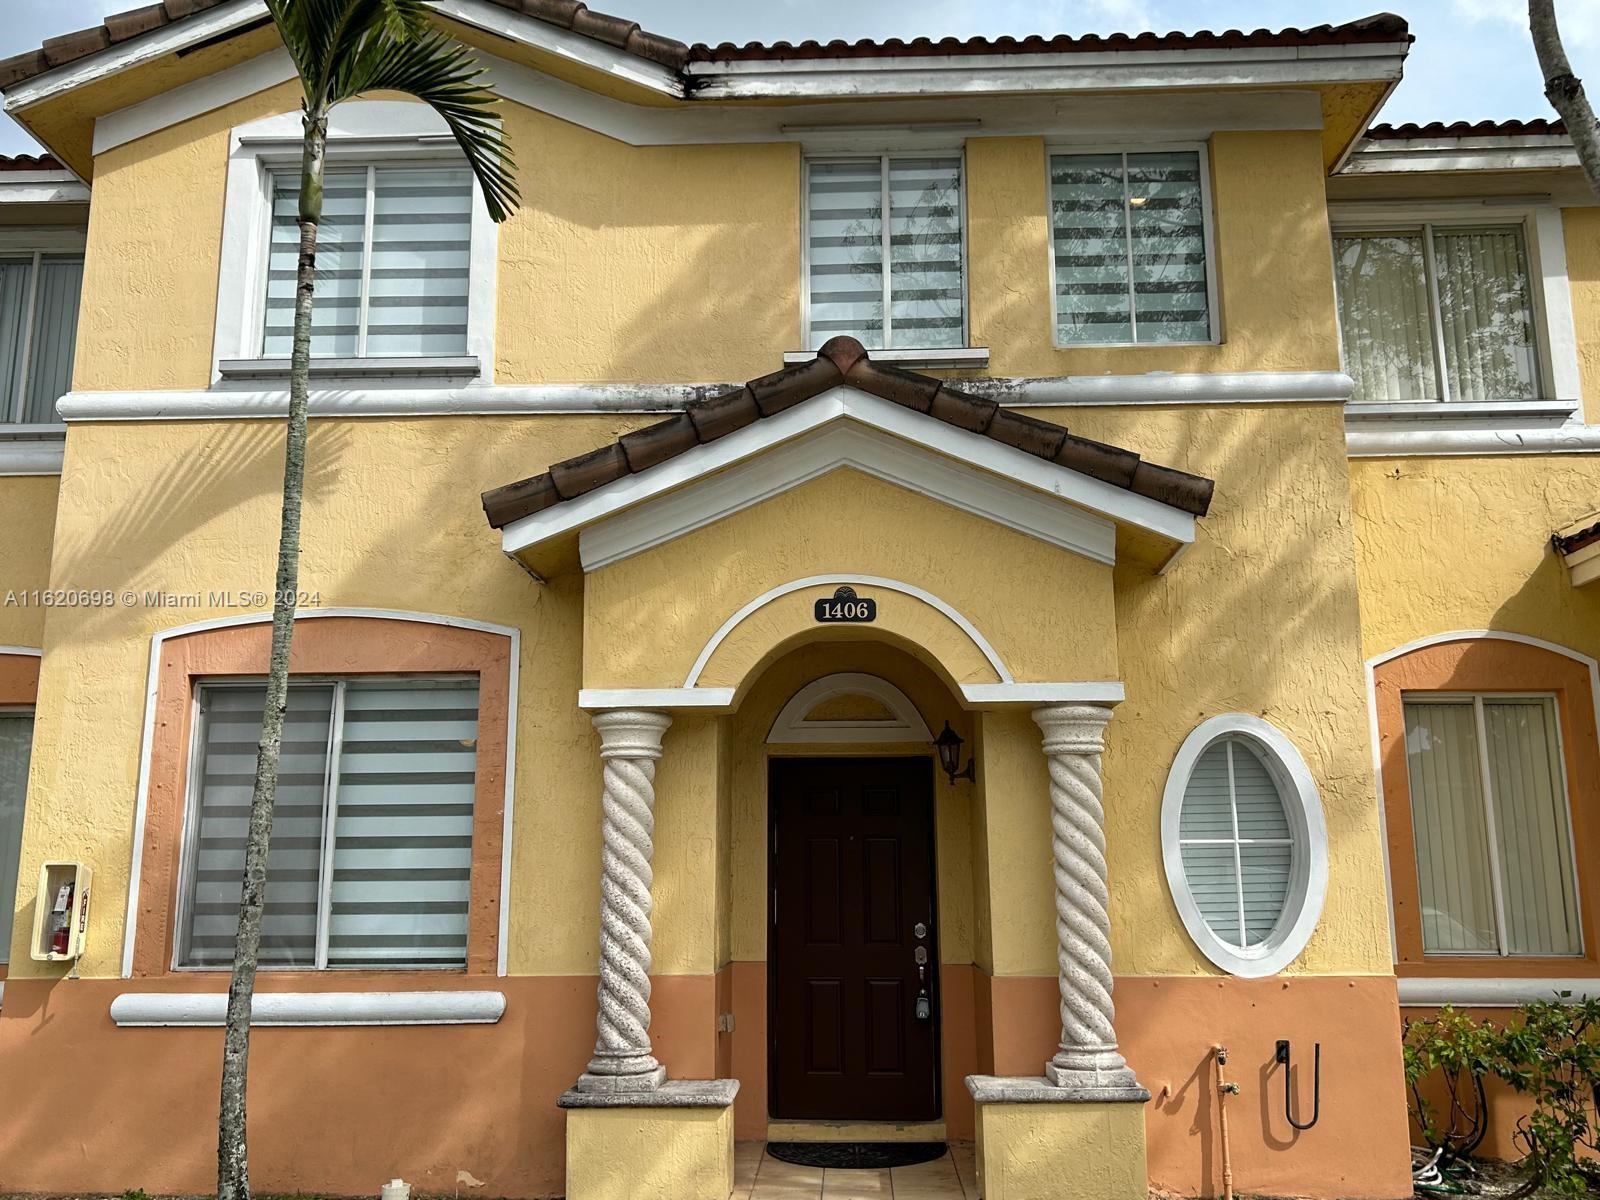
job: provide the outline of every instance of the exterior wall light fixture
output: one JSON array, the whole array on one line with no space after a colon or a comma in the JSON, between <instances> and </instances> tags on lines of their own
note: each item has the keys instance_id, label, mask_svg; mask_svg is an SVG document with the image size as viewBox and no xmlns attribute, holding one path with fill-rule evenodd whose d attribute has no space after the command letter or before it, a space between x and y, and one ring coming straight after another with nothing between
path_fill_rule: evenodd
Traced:
<instances>
[{"instance_id":1,"label":"exterior wall light fixture","mask_svg":"<svg viewBox=\"0 0 1600 1200\"><path fill-rule=\"evenodd\" d=\"M947 720L943 729L935 741L941 766L947 774L952 786L958 779L975 780L975 760L970 757L964 769L959 766L962 746L965 741L951 727Z\"/></svg>"}]
</instances>

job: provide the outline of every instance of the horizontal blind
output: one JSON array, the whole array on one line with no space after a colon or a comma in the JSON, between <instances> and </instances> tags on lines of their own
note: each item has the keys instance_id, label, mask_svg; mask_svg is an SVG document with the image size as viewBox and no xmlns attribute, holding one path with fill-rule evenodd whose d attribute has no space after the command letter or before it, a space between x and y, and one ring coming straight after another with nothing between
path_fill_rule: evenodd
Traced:
<instances>
[{"instance_id":1,"label":"horizontal blind","mask_svg":"<svg viewBox=\"0 0 1600 1200\"><path fill-rule=\"evenodd\" d=\"M379 168L375 169L366 353L370 356L454 356L466 353L472 196L472 176L467 168Z\"/></svg>"},{"instance_id":2,"label":"horizontal blind","mask_svg":"<svg viewBox=\"0 0 1600 1200\"><path fill-rule=\"evenodd\" d=\"M927 348L957 347L964 343L962 226L961 221L961 158L956 156L929 158L890 158L888 168L890 207L890 342L891 346Z\"/></svg>"},{"instance_id":3,"label":"horizontal blind","mask_svg":"<svg viewBox=\"0 0 1600 1200\"><path fill-rule=\"evenodd\" d=\"M466 961L476 767L478 692L475 683L439 684L352 682L346 689L339 770L328 947L329 966L462 966Z\"/></svg>"},{"instance_id":4,"label":"horizontal blind","mask_svg":"<svg viewBox=\"0 0 1600 1200\"><path fill-rule=\"evenodd\" d=\"M1212 744L1199 756L1186 783L1179 819L1180 854L1189 890L1207 926L1223 942L1240 950L1265 942L1277 926L1289 901L1294 865L1293 833L1279 787L1262 759L1248 743L1228 737Z\"/></svg>"},{"instance_id":5,"label":"horizontal blind","mask_svg":"<svg viewBox=\"0 0 1600 1200\"><path fill-rule=\"evenodd\" d=\"M1458 402L1533 399L1537 390L1530 280L1521 227L1515 226L1469 228L1434 228L1433 239L1439 306L1449 397Z\"/></svg>"},{"instance_id":6,"label":"horizontal blind","mask_svg":"<svg viewBox=\"0 0 1600 1200\"><path fill-rule=\"evenodd\" d=\"M1196 150L1119 154L1053 154L1050 175L1057 341L1067 344L1204 342L1212 336L1201 161Z\"/></svg>"},{"instance_id":7,"label":"horizontal blind","mask_svg":"<svg viewBox=\"0 0 1600 1200\"><path fill-rule=\"evenodd\" d=\"M1492 793L1494 797L1500 874L1505 891L1506 951L1511 954L1574 955L1582 952L1568 807L1559 752L1555 703L1551 698L1485 700L1483 704Z\"/></svg>"},{"instance_id":8,"label":"horizontal blind","mask_svg":"<svg viewBox=\"0 0 1600 1200\"><path fill-rule=\"evenodd\" d=\"M83 255L45 255L40 260L29 352L23 422L57 423L56 402L70 387L84 265Z\"/></svg>"},{"instance_id":9,"label":"horizontal blind","mask_svg":"<svg viewBox=\"0 0 1600 1200\"><path fill-rule=\"evenodd\" d=\"M840 161L812 161L807 166L807 243L809 300L808 343L814 350L836 335L853 335L868 349L884 349L883 162L875 157Z\"/></svg>"},{"instance_id":10,"label":"horizontal blind","mask_svg":"<svg viewBox=\"0 0 1600 1200\"><path fill-rule=\"evenodd\" d=\"M1340 235L1334 239L1334 267L1340 329L1347 371L1356 383L1353 398L1356 402L1427 401L1439 399L1423 239L1419 232L1366 232Z\"/></svg>"},{"instance_id":11,"label":"horizontal blind","mask_svg":"<svg viewBox=\"0 0 1600 1200\"><path fill-rule=\"evenodd\" d=\"M239 910L248 820L265 697L265 685L206 687L202 693L202 749L198 819L194 835L188 896L189 926L183 965L225 966L231 963ZM260 959L263 965L310 968L315 965L322 837L333 697L332 685L292 685L289 694L269 856Z\"/></svg>"},{"instance_id":12,"label":"horizontal blind","mask_svg":"<svg viewBox=\"0 0 1600 1200\"><path fill-rule=\"evenodd\" d=\"M26 260L0 260L0 423L20 420L19 394L23 386L23 353L33 272L32 257Z\"/></svg>"},{"instance_id":13,"label":"horizontal blind","mask_svg":"<svg viewBox=\"0 0 1600 1200\"><path fill-rule=\"evenodd\" d=\"M1424 951L1439 954L1496 953L1498 944L1479 749L1473 702L1469 701L1407 701L1404 705L1406 747L1414 841L1418 871Z\"/></svg>"},{"instance_id":14,"label":"horizontal blind","mask_svg":"<svg viewBox=\"0 0 1600 1200\"><path fill-rule=\"evenodd\" d=\"M6 918L0 921L0 965L8 962L16 895L18 880L20 848L34 721L32 712L0 712L0 913Z\"/></svg>"},{"instance_id":15,"label":"horizontal blind","mask_svg":"<svg viewBox=\"0 0 1600 1200\"><path fill-rule=\"evenodd\" d=\"M344 169L325 172L323 217L318 230L311 347L313 357L356 357L359 343L367 199L367 171ZM285 170L271 175L272 217L264 317L263 357L289 358L292 348L300 233L298 224L300 172Z\"/></svg>"}]
</instances>

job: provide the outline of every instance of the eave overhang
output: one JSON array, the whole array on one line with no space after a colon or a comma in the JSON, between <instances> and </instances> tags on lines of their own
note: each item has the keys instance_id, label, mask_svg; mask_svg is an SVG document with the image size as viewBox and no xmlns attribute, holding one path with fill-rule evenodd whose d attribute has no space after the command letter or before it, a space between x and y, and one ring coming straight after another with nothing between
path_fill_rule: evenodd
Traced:
<instances>
[{"instance_id":1,"label":"eave overhang","mask_svg":"<svg viewBox=\"0 0 1600 1200\"><path fill-rule=\"evenodd\" d=\"M1552 538L1553 548L1566 564L1573 587L1600 584L1600 512L1594 512L1557 532Z\"/></svg>"}]
</instances>

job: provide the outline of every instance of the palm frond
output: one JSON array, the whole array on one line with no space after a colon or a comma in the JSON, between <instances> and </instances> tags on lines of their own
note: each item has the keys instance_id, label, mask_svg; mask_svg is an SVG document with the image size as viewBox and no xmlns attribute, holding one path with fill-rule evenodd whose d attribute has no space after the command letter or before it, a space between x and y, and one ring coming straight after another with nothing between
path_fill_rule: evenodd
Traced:
<instances>
[{"instance_id":1,"label":"palm frond","mask_svg":"<svg viewBox=\"0 0 1600 1200\"><path fill-rule=\"evenodd\" d=\"M514 161L498 112L498 98L481 83L484 71L467 48L430 24L421 36L395 39L385 29L371 31L352 52L337 61L330 76L329 104L367 92L389 90L409 95L431 106L447 124L479 182L489 211L495 221L504 221L520 202ZM351 0L357 3L420 7L420 0Z\"/></svg>"},{"instance_id":2,"label":"palm frond","mask_svg":"<svg viewBox=\"0 0 1600 1200\"><path fill-rule=\"evenodd\" d=\"M265 0L303 81L309 111L324 115L335 104L371 91L390 90L407 94L431 106L445 120L481 186L489 212L497 222L505 220L519 203L514 161L499 118L497 97L482 85L483 71L469 50L434 25L426 0Z\"/></svg>"}]
</instances>

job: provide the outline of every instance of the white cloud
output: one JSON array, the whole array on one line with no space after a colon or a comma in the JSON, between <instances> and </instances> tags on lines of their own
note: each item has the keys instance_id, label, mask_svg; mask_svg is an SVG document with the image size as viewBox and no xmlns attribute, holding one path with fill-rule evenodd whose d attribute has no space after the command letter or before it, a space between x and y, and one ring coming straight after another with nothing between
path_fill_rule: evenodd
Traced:
<instances>
[{"instance_id":1,"label":"white cloud","mask_svg":"<svg viewBox=\"0 0 1600 1200\"><path fill-rule=\"evenodd\" d=\"M1569 45L1583 47L1600 46L1600 0L1559 0L1556 10L1563 42ZM1528 6L1520 0L1451 0L1451 8L1455 16L1472 24L1499 24L1512 26L1525 33L1528 28Z\"/></svg>"}]
</instances>

